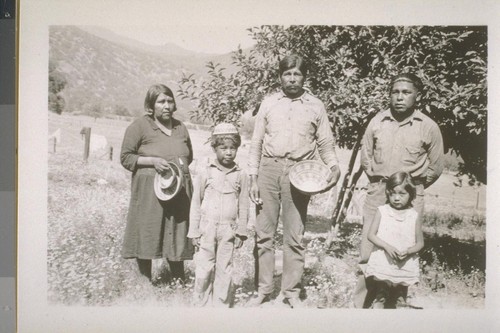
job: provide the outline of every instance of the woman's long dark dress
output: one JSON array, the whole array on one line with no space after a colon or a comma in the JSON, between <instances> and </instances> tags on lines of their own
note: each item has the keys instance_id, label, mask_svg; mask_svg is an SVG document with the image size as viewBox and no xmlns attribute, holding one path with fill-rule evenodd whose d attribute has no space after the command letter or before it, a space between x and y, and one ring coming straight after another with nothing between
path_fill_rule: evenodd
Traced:
<instances>
[{"instance_id":1,"label":"woman's long dark dress","mask_svg":"<svg viewBox=\"0 0 500 333\"><path fill-rule=\"evenodd\" d=\"M171 261L189 260L193 258L193 246L186 237L189 227L189 211L192 188L188 165L193 160L192 147L188 131L183 123L173 118L171 137L161 131L150 116L143 116L132 123L127 129L125 133L120 156L122 165L132 173L131 196L122 251L122 257L127 258L152 259L165 258ZM154 167L141 167L137 165L137 161L140 156L149 157L159 157L175 163L180 166L185 175L183 188L174 198L168 201L160 201L156 196L153 189L154 177L156 173Z\"/></svg>"}]
</instances>

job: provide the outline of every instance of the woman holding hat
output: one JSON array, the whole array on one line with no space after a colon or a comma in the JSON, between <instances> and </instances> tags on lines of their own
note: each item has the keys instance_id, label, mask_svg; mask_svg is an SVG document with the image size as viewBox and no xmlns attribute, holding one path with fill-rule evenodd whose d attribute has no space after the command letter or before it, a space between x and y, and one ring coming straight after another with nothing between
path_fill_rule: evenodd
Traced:
<instances>
[{"instance_id":1,"label":"woman holding hat","mask_svg":"<svg viewBox=\"0 0 500 333\"><path fill-rule=\"evenodd\" d=\"M186 126L181 122L173 118L173 114L176 110L176 104L172 91L165 85L157 84L150 87L146 95L144 105L147 114L135 120L126 130L121 149L121 164L132 173L131 196L122 251L123 258L136 258L140 273L150 279L152 275L151 268L152 259L167 258L173 278L184 279L184 260L191 260L193 256L193 247L186 237L189 227L189 211L192 188L188 165L192 162L193 156L191 141Z\"/></svg>"}]
</instances>

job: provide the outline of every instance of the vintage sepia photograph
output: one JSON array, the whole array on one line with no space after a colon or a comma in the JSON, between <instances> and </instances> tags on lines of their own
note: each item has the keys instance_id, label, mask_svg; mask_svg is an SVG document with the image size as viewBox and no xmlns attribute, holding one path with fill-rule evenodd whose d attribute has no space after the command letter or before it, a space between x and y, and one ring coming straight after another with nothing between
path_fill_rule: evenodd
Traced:
<instances>
[{"instance_id":1,"label":"vintage sepia photograph","mask_svg":"<svg viewBox=\"0 0 500 333\"><path fill-rule=\"evenodd\" d=\"M67 323L81 331L165 328L176 317L175 331L223 331L256 321L256 329L279 331L298 325L313 331L325 331L321 319L307 325L296 317L338 319L345 331L357 331L363 318L404 318L427 329L444 317L449 332L460 323L439 313L468 313L460 321L492 329L497 296L494 280L498 275L498 262L490 259L499 241L491 232L491 168L491 107L492 77L491 70L497 33L487 15L482 20L337 20L287 20L258 16L244 20L226 19L213 23L191 18L187 22L134 20L124 10L108 21L77 15L76 21L52 13L38 23L26 23L39 9L47 13L56 1L44 8L30 1L20 1L19 203L19 311L22 331L30 332L38 324L62 332ZM135 313L120 323L107 322L116 314ZM37 177L39 184L34 192L27 192L24 186ZM27 306L29 293L36 289L35 303ZM155 314L168 313L165 319L154 323ZM42 306L30 320L25 313ZM393 331L376 325L372 331ZM40 37L33 32L39 27L44 31ZM31 90L37 105L29 99Z\"/></svg>"},{"instance_id":2,"label":"vintage sepia photograph","mask_svg":"<svg viewBox=\"0 0 500 333\"><path fill-rule=\"evenodd\" d=\"M304 72L304 93L318 97L324 104L341 175L340 184L325 192L299 198L307 206L302 243L304 265L302 279L297 281L296 296L305 307L352 308L365 219L366 199L376 183L384 182L396 171L408 172L416 186L421 186L424 208L420 222L425 244L418 252L418 270L409 281L402 277L411 301L400 305L430 308L483 308L485 292L487 50L487 28L462 26L264 26L244 28L254 44L242 49L240 40L234 40L234 50L224 54L208 54L184 49L172 43L154 46L120 35L120 28L65 26L49 26L48 250L47 255L49 301L62 304L109 305L151 303L173 306L194 306L197 267L189 233L191 220L182 229L174 214L189 215L195 199L186 190L201 195L191 182L217 157L212 138L221 123L240 136L231 159L248 174L258 112L265 112L261 101L285 90L283 73L279 74L280 61L295 53L311 65ZM219 252L199 265L212 265L205 297L228 307L245 307L259 292L255 287L255 218L248 218L251 200L245 199L246 215L207 217L240 225L243 246L234 250L223 266L218 266ZM301 123L310 123L307 113L298 124L281 119L278 128L266 129L259 173L266 158L289 158L291 165L300 161ZM264 294L275 307L289 290L284 289L285 230L288 226L286 207L282 204L271 246L275 258L272 287ZM179 181L182 190L160 199L154 193L156 163L140 166L140 157L169 159L181 166L186 178ZM400 83L419 94L407 117L402 118L398 129L386 128L384 120L373 117L367 131L370 116L390 110L395 115L401 102L391 91ZM173 148L174 143L159 141L160 147L147 149L154 122L141 123L152 118L167 127L182 126L189 141ZM177 109L162 120L161 108L157 115L157 98L167 94ZM305 166L299 182L315 182L313 191L324 191L322 179L314 178L313 166ZM223 278L233 281L220 294L215 287L221 269L232 273ZM417 131L402 123L419 111ZM206 205L238 205L223 196ZM163 213L154 218L150 200L160 202ZM334 242L327 242L331 224L339 224ZM140 172L151 174L151 180L138 185ZM283 134L285 147L271 146ZM388 200L383 192L376 206L382 206ZM191 33L206 34L202 27L193 27ZM406 207L421 209L414 198ZM155 114L148 114L144 103L150 103ZM416 75L421 81L417 84L405 73ZM133 208L131 199L147 208ZM358 149L364 132L366 146ZM200 197L198 205L211 198ZM309 105L303 112L315 112ZM193 229L192 237L202 233Z\"/></svg>"}]
</instances>

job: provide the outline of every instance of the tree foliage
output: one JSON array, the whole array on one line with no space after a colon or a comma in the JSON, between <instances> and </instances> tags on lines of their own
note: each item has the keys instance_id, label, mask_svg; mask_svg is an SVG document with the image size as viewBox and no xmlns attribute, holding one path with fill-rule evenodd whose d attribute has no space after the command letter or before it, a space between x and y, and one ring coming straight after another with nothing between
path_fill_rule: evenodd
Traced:
<instances>
[{"instance_id":1,"label":"tree foliage","mask_svg":"<svg viewBox=\"0 0 500 333\"><path fill-rule=\"evenodd\" d=\"M262 26L248 29L257 46L245 52L240 48L232 53L233 64L236 69L231 72L214 63L208 63L209 75L204 78L196 78L192 75L183 77L180 83L179 96L195 101L197 107L193 116L207 119L214 123L225 121L237 121L244 112L256 108L264 96L279 89L277 63L285 54L298 53L309 61L310 69L306 84L307 89L324 101L340 147L352 148L361 127L362 120L368 113L383 110L388 107L388 86L391 76L399 72L412 71L423 80L424 87L420 101L420 108L438 123L443 134L446 151L452 150L463 159L462 172L486 184L487 76L487 28L479 26L289 26Z\"/></svg>"},{"instance_id":2,"label":"tree foliage","mask_svg":"<svg viewBox=\"0 0 500 333\"><path fill-rule=\"evenodd\" d=\"M65 105L65 100L62 95L62 91L63 91L67 83L66 79L61 73L56 70L56 66L53 62L49 62L49 86L48 93L49 91L48 102L49 110L58 114L60 114L64 111Z\"/></svg>"},{"instance_id":3,"label":"tree foliage","mask_svg":"<svg viewBox=\"0 0 500 333\"><path fill-rule=\"evenodd\" d=\"M94 118L94 120L101 117L103 113L103 109L102 105L100 101L92 101L84 106L84 114Z\"/></svg>"},{"instance_id":4,"label":"tree foliage","mask_svg":"<svg viewBox=\"0 0 500 333\"><path fill-rule=\"evenodd\" d=\"M119 104L117 105L115 105L113 109L113 113L119 116L130 116L132 115L128 108L123 105Z\"/></svg>"}]
</instances>

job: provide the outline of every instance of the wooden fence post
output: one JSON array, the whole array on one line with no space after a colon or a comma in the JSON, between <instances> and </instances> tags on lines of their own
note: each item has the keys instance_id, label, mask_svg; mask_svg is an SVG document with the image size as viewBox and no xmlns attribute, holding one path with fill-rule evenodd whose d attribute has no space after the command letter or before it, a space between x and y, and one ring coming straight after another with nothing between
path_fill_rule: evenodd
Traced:
<instances>
[{"instance_id":1,"label":"wooden fence post","mask_svg":"<svg viewBox=\"0 0 500 333\"><path fill-rule=\"evenodd\" d=\"M89 127L83 127L80 133L80 134L84 135L85 143L84 147L84 151L83 158L85 162L88 160L89 154L90 144L91 128Z\"/></svg>"}]
</instances>

